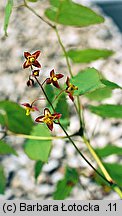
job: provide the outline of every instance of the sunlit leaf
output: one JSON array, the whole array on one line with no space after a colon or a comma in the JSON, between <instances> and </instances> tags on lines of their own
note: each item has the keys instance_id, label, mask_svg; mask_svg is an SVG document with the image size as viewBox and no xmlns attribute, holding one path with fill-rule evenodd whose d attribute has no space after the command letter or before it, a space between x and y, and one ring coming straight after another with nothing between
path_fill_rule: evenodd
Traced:
<instances>
[{"instance_id":1,"label":"sunlit leaf","mask_svg":"<svg viewBox=\"0 0 122 216\"><path fill-rule=\"evenodd\" d=\"M17 154L15 150L13 149L15 148L13 148L6 143L4 141L0 140L0 155L13 154L17 156Z\"/></svg>"},{"instance_id":2,"label":"sunlit leaf","mask_svg":"<svg viewBox=\"0 0 122 216\"><path fill-rule=\"evenodd\" d=\"M52 145L50 140L46 139L48 140L33 140L29 139L31 140L26 141L24 148L25 152L28 156L30 159L38 161L47 162L48 160L49 155L51 150ZM50 133L48 128L43 124L39 124L35 126L34 125L33 130L31 134L33 136L41 136L39 137L43 136L48 138L49 136L50 138Z\"/></svg>"},{"instance_id":3,"label":"sunlit leaf","mask_svg":"<svg viewBox=\"0 0 122 216\"><path fill-rule=\"evenodd\" d=\"M38 176L39 176L41 171L44 164L42 161L38 161L35 163L34 172L35 176L35 180L37 180Z\"/></svg>"},{"instance_id":4,"label":"sunlit leaf","mask_svg":"<svg viewBox=\"0 0 122 216\"><path fill-rule=\"evenodd\" d=\"M122 187L122 165L117 163L103 163L108 172L112 178L118 185L118 186ZM106 182L101 178L97 175L95 175L95 179L97 182L98 183L102 185L106 185ZM99 172L102 172L99 170L98 168Z\"/></svg>"},{"instance_id":5,"label":"sunlit leaf","mask_svg":"<svg viewBox=\"0 0 122 216\"><path fill-rule=\"evenodd\" d=\"M78 74L71 79L71 83L72 83L79 88L75 91L75 95L82 95L86 93L91 92L99 88L103 87L105 86L101 83L99 73L95 68L88 68L84 70L79 72Z\"/></svg>"},{"instance_id":6,"label":"sunlit leaf","mask_svg":"<svg viewBox=\"0 0 122 216\"><path fill-rule=\"evenodd\" d=\"M65 127L67 127L69 124L69 107L66 99L66 95L64 93L59 96L57 104L55 109L56 111L57 112L61 114L62 114L60 121L63 125Z\"/></svg>"},{"instance_id":7,"label":"sunlit leaf","mask_svg":"<svg viewBox=\"0 0 122 216\"><path fill-rule=\"evenodd\" d=\"M97 101L101 101L107 98L110 98L112 95L112 89L108 87L105 87L97 89L96 90L90 93L86 93L88 94L84 95L88 97L88 99Z\"/></svg>"},{"instance_id":8,"label":"sunlit leaf","mask_svg":"<svg viewBox=\"0 0 122 216\"><path fill-rule=\"evenodd\" d=\"M97 59L105 58L103 59L107 58L113 54L113 51L104 49L103 50L95 49L87 49L83 50L69 50L67 53L70 58L71 58L74 63L88 63L92 61L99 60Z\"/></svg>"},{"instance_id":9,"label":"sunlit leaf","mask_svg":"<svg viewBox=\"0 0 122 216\"><path fill-rule=\"evenodd\" d=\"M60 24L74 26L81 27L88 26L94 24L96 24L104 22L104 18L101 16L97 14L89 8L75 3L70 0L52 0L50 1L51 5L50 8L48 8L45 12L45 14L50 20Z\"/></svg>"},{"instance_id":10,"label":"sunlit leaf","mask_svg":"<svg viewBox=\"0 0 122 216\"><path fill-rule=\"evenodd\" d=\"M101 157L105 157L116 154L122 156L122 148L114 145L109 144L104 147L102 148L96 148L95 150L97 154Z\"/></svg>"},{"instance_id":11,"label":"sunlit leaf","mask_svg":"<svg viewBox=\"0 0 122 216\"><path fill-rule=\"evenodd\" d=\"M13 0L8 0L5 8L5 12L4 23L4 28L5 34L7 37L7 30L10 18L12 12L13 4Z\"/></svg>"},{"instance_id":12,"label":"sunlit leaf","mask_svg":"<svg viewBox=\"0 0 122 216\"><path fill-rule=\"evenodd\" d=\"M6 100L4 101L0 101L0 113L2 113L2 119L0 116L0 124L1 124L5 126L11 131L15 133L18 133L29 134L32 129L33 125L33 124L32 120L30 116L26 116L25 114L25 110L20 106L16 103L11 101Z\"/></svg>"},{"instance_id":13,"label":"sunlit leaf","mask_svg":"<svg viewBox=\"0 0 122 216\"><path fill-rule=\"evenodd\" d=\"M121 87L117 84L108 80L104 79L102 79L101 82L105 85L110 88L115 89L117 88L122 89L122 87Z\"/></svg>"},{"instance_id":14,"label":"sunlit leaf","mask_svg":"<svg viewBox=\"0 0 122 216\"><path fill-rule=\"evenodd\" d=\"M122 105L115 105L109 104L105 104L103 105L95 106L91 106L87 107L91 110L90 111L96 114L102 116L100 117L111 118L122 118Z\"/></svg>"}]
</instances>

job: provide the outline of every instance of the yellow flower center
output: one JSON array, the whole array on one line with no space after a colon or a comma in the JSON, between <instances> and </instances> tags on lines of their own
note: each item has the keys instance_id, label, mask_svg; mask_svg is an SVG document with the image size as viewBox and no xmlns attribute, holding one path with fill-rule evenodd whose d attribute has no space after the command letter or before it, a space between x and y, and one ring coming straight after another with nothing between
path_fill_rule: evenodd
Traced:
<instances>
[{"instance_id":1,"label":"yellow flower center","mask_svg":"<svg viewBox=\"0 0 122 216\"><path fill-rule=\"evenodd\" d=\"M28 106L26 109L26 114L27 116L31 114L30 113L31 110Z\"/></svg>"},{"instance_id":2,"label":"yellow flower center","mask_svg":"<svg viewBox=\"0 0 122 216\"><path fill-rule=\"evenodd\" d=\"M34 75L38 75L38 71L36 71L35 70Z\"/></svg>"},{"instance_id":3,"label":"yellow flower center","mask_svg":"<svg viewBox=\"0 0 122 216\"><path fill-rule=\"evenodd\" d=\"M33 57L28 57L28 61L31 63L33 63L35 60L35 58Z\"/></svg>"},{"instance_id":4,"label":"yellow flower center","mask_svg":"<svg viewBox=\"0 0 122 216\"><path fill-rule=\"evenodd\" d=\"M74 84L70 84L70 85L67 90L71 93L73 94L74 92L74 90L78 90L78 87L73 85Z\"/></svg>"},{"instance_id":5,"label":"yellow flower center","mask_svg":"<svg viewBox=\"0 0 122 216\"><path fill-rule=\"evenodd\" d=\"M48 124L52 124L53 122L52 118L51 120L50 117L45 117L44 120L45 123Z\"/></svg>"},{"instance_id":6,"label":"yellow flower center","mask_svg":"<svg viewBox=\"0 0 122 216\"><path fill-rule=\"evenodd\" d=\"M57 78L55 77L53 77L53 81L57 81Z\"/></svg>"}]
</instances>

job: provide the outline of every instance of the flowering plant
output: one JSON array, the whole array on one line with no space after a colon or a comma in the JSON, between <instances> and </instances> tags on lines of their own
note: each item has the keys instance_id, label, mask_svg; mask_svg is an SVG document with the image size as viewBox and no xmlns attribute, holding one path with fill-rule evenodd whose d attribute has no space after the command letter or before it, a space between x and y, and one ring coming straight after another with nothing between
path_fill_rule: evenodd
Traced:
<instances>
[{"instance_id":1,"label":"flowering plant","mask_svg":"<svg viewBox=\"0 0 122 216\"><path fill-rule=\"evenodd\" d=\"M65 70L62 74L62 67L58 73L56 73L53 67L48 76L43 78L43 67L39 60L41 51L38 50L31 53L27 51L24 52L25 60L23 64L23 69L27 70L28 76L28 80L25 83L30 91L38 85L45 98L32 98L33 101L30 103L26 101L20 104L5 100L0 102L0 123L2 126L3 137L0 141L0 154L9 154L11 153L17 156L17 152L5 142L4 138L7 136L19 136L27 139L23 149L29 158L36 161L35 168L35 178L37 179L44 164L48 161L52 147L51 141L55 139L61 139L68 140L69 143L74 146L77 153L92 169L92 173L88 173L87 176L97 183L100 182L101 186L108 191L114 190L122 199L121 186L122 188L121 175L120 179L116 177L122 173L118 170L122 170L119 163L118 165L113 164L113 169L111 169L112 164L103 163L102 159L99 155L100 150L94 149L91 143L94 134L94 130L90 139L87 132L86 121L84 117L84 110L88 110L91 112L104 118L122 118L122 105L118 104L99 104L97 98L99 95L100 101L106 99L106 95L100 93L103 92L112 92L112 90L117 89L121 91L122 88L117 84L106 79L97 69L89 67L79 72L73 73L71 65L72 63L88 63L97 59L110 57L114 52L110 50L87 49L83 50L71 50L67 51L61 39L58 29L57 24L61 24L65 26L83 27L104 22L104 18L93 11L91 9L75 3L70 0L50 0L50 7L45 10L45 17L40 16L29 4L29 2L36 2L36 0L23 0L23 4L18 6L18 8L25 8L29 10L52 29L55 33L59 44L62 49L69 74L68 77ZM54 199L64 199L69 196L72 189L78 182L83 183L79 180L82 175L81 169L77 169L67 166L64 172L64 179L57 182L57 186L53 196ZM5 35L7 35L7 30L9 21L13 6L13 0L8 0L6 7L5 19L4 24ZM77 131L72 134L69 129L71 112L75 112L78 118L78 124L76 128ZM85 145L94 159L94 164L85 156L84 151L80 151L84 143ZM5 190L5 179L2 168L0 171L0 192ZM97 101L98 105L89 105L90 97ZM76 137L80 137L80 149L77 145L75 141ZM122 152L122 149L114 146L114 151L118 152ZM88 104L83 103L82 98L87 97ZM57 126L62 136L56 135ZM45 101L44 107L42 108L41 100ZM108 155L111 155L111 149L109 149ZM82 174L86 175L86 171ZM118 171L118 175L114 175ZM65 12L68 7L67 13Z\"/></svg>"}]
</instances>

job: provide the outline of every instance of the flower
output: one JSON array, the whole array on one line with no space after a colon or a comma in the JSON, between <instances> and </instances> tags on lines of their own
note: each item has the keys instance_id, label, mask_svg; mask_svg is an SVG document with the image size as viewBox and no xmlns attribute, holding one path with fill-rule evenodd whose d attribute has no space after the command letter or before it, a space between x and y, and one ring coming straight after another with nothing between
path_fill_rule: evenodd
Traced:
<instances>
[{"instance_id":1,"label":"flower","mask_svg":"<svg viewBox=\"0 0 122 216\"><path fill-rule=\"evenodd\" d=\"M23 65L23 67L24 69L30 67L28 66L32 66L32 65L36 67L41 68L41 66L39 62L37 60L38 56L39 58L40 52L41 51L37 51L35 52L32 54L31 54L28 52L24 52L24 56L26 59L26 60Z\"/></svg>"},{"instance_id":2,"label":"flower","mask_svg":"<svg viewBox=\"0 0 122 216\"><path fill-rule=\"evenodd\" d=\"M54 69L50 72L50 78L47 78L46 81L47 84L51 84L52 83L55 87L60 88L60 87L57 80L62 78L64 75L62 74L55 74Z\"/></svg>"},{"instance_id":3,"label":"flower","mask_svg":"<svg viewBox=\"0 0 122 216\"><path fill-rule=\"evenodd\" d=\"M37 122L44 123L46 123L48 127L52 132L53 128L53 124L54 120L56 120L60 118L62 116L60 115L62 114L58 113L51 114L50 110L47 108L45 108L44 111L44 115L40 116L34 120Z\"/></svg>"},{"instance_id":4,"label":"flower","mask_svg":"<svg viewBox=\"0 0 122 216\"><path fill-rule=\"evenodd\" d=\"M37 76L38 78L39 74L39 71L41 70L33 70L32 72L32 76Z\"/></svg>"},{"instance_id":5,"label":"flower","mask_svg":"<svg viewBox=\"0 0 122 216\"><path fill-rule=\"evenodd\" d=\"M75 90L78 90L78 87L70 83L69 78L68 76L66 82L67 87L65 91L68 93L69 98L73 101L74 101L74 99L73 95Z\"/></svg>"},{"instance_id":6,"label":"flower","mask_svg":"<svg viewBox=\"0 0 122 216\"><path fill-rule=\"evenodd\" d=\"M29 113L32 111L39 111L39 110L36 106L32 106L32 103L31 105L28 103L24 103L22 104L26 109L26 114L27 116L31 114Z\"/></svg>"},{"instance_id":7,"label":"flower","mask_svg":"<svg viewBox=\"0 0 122 216\"><path fill-rule=\"evenodd\" d=\"M30 86L34 86L34 80L30 78L29 79L27 82L27 86L29 87Z\"/></svg>"}]
</instances>

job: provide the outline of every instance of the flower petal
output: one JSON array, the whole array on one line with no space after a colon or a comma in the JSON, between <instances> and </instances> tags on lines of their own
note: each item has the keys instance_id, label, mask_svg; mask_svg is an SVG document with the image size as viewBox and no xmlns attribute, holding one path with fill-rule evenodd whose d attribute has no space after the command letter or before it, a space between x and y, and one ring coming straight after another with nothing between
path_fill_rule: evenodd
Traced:
<instances>
[{"instance_id":1,"label":"flower petal","mask_svg":"<svg viewBox=\"0 0 122 216\"><path fill-rule=\"evenodd\" d=\"M22 103L24 104L20 104L26 107L31 108L31 105L28 103Z\"/></svg>"},{"instance_id":2,"label":"flower petal","mask_svg":"<svg viewBox=\"0 0 122 216\"><path fill-rule=\"evenodd\" d=\"M32 106L33 111L39 111L38 107L34 106Z\"/></svg>"},{"instance_id":3,"label":"flower petal","mask_svg":"<svg viewBox=\"0 0 122 216\"><path fill-rule=\"evenodd\" d=\"M61 118L62 114L58 113L55 113L51 115L55 118L53 119L57 119Z\"/></svg>"},{"instance_id":4,"label":"flower petal","mask_svg":"<svg viewBox=\"0 0 122 216\"><path fill-rule=\"evenodd\" d=\"M70 86L69 77L67 77L66 84L68 87Z\"/></svg>"},{"instance_id":5,"label":"flower petal","mask_svg":"<svg viewBox=\"0 0 122 216\"><path fill-rule=\"evenodd\" d=\"M48 127L52 132L53 128L53 121L51 124L47 124Z\"/></svg>"},{"instance_id":6,"label":"flower petal","mask_svg":"<svg viewBox=\"0 0 122 216\"><path fill-rule=\"evenodd\" d=\"M46 84L51 84L51 82L50 78L47 78L46 80Z\"/></svg>"},{"instance_id":7,"label":"flower petal","mask_svg":"<svg viewBox=\"0 0 122 216\"><path fill-rule=\"evenodd\" d=\"M60 79L65 76L62 74L56 74L56 78L59 79Z\"/></svg>"},{"instance_id":8,"label":"flower petal","mask_svg":"<svg viewBox=\"0 0 122 216\"><path fill-rule=\"evenodd\" d=\"M40 116L35 119L35 122L39 122L43 123L43 121L44 115L42 116Z\"/></svg>"},{"instance_id":9,"label":"flower petal","mask_svg":"<svg viewBox=\"0 0 122 216\"><path fill-rule=\"evenodd\" d=\"M30 63L26 61L25 61L23 65L23 67L24 69L29 67L30 65L31 67L31 63Z\"/></svg>"},{"instance_id":10,"label":"flower petal","mask_svg":"<svg viewBox=\"0 0 122 216\"><path fill-rule=\"evenodd\" d=\"M37 59L39 56L41 52L42 51L37 51L33 53L32 56L33 56Z\"/></svg>"},{"instance_id":11,"label":"flower petal","mask_svg":"<svg viewBox=\"0 0 122 216\"><path fill-rule=\"evenodd\" d=\"M53 85L58 88L60 88L60 87L57 81L52 80Z\"/></svg>"},{"instance_id":12,"label":"flower petal","mask_svg":"<svg viewBox=\"0 0 122 216\"><path fill-rule=\"evenodd\" d=\"M24 56L26 59L30 56L32 55L28 52L24 52Z\"/></svg>"},{"instance_id":13,"label":"flower petal","mask_svg":"<svg viewBox=\"0 0 122 216\"><path fill-rule=\"evenodd\" d=\"M45 108L44 111L44 116L47 115L51 115L51 113L49 109L47 108Z\"/></svg>"},{"instance_id":14,"label":"flower petal","mask_svg":"<svg viewBox=\"0 0 122 216\"><path fill-rule=\"evenodd\" d=\"M54 72L54 68L50 73L50 77L54 77L55 73Z\"/></svg>"},{"instance_id":15,"label":"flower petal","mask_svg":"<svg viewBox=\"0 0 122 216\"><path fill-rule=\"evenodd\" d=\"M68 93L69 98L73 101L74 101L74 98L72 94L70 93Z\"/></svg>"},{"instance_id":16,"label":"flower petal","mask_svg":"<svg viewBox=\"0 0 122 216\"><path fill-rule=\"evenodd\" d=\"M41 67L40 63L36 60L31 64L36 67L41 68Z\"/></svg>"}]
</instances>

